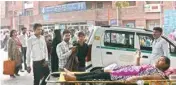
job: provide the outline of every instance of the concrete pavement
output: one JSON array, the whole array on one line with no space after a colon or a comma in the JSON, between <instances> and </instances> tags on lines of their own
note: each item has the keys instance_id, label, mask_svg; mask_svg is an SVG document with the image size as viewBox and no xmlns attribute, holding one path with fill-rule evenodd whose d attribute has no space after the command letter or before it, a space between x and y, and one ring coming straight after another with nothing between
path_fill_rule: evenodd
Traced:
<instances>
[{"instance_id":1,"label":"concrete pavement","mask_svg":"<svg viewBox=\"0 0 176 85\"><path fill-rule=\"evenodd\" d=\"M0 63L0 75L1 85L32 85L33 83L33 76L32 75L34 74L30 73L30 74L25 71L26 72L19 72L20 76L15 78L10 78L9 75L3 75L3 61L8 59L7 52L4 52L3 49L0 49L0 58L1 56Z\"/></svg>"},{"instance_id":2,"label":"concrete pavement","mask_svg":"<svg viewBox=\"0 0 176 85\"><path fill-rule=\"evenodd\" d=\"M10 78L10 76L8 75L3 75L3 61L8 59L7 52L3 52L5 51L2 49L0 49L0 81L1 79L0 85L33 85L33 75L32 70L30 74L25 71L26 72L19 72L20 76L15 78ZM56 84L46 84L49 85L58 85Z\"/></svg>"}]
</instances>

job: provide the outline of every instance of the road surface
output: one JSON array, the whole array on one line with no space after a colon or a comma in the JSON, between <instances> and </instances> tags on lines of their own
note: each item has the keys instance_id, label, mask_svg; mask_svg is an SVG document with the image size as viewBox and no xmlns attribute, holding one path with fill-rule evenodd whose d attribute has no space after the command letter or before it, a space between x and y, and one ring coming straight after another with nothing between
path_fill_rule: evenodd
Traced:
<instances>
[{"instance_id":1,"label":"road surface","mask_svg":"<svg viewBox=\"0 0 176 85\"><path fill-rule=\"evenodd\" d=\"M33 85L33 75L32 70L30 74L25 71L26 72L19 72L20 76L15 78L10 78L10 76L8 75L3 75L3 61L8 59L7 52L6 52L2 49L0 49L0 58L1 56L0 61L0 78L1 82L0 85ZM57 84L46 84L49 85L59 85Z\"/></svg>"}]
</instances>

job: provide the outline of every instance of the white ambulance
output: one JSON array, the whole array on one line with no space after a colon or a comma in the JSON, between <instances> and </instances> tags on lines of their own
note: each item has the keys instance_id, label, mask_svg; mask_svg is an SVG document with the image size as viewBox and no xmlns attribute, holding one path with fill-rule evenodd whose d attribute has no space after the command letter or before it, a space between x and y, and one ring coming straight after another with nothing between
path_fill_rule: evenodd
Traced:
<instances>
[{"instance_id":1,"label":"white ambulance","mask_svg":"<svg viewBox=\"0 0 176 85\"><path fill-rule=\"evenodd\" d=\"M136 60L135 62L136 57L135 54L138 49L140 49L142 58L141 59L141 64L149 64L150 60L149 61L152 50L152 41L153 43L152 31L142 29L138 28L126 28L114 26L94 26L90 34L89 38L87 42L89 46L89 51L90 51L87 57L87 63L86 61L87 66L87 70L99 68L107 66L113 63L116 63L121 66L122 65L131 65L135 64ZM171 67L175 67L176 68L176 59L176 44L165 36L161 36L169 43L170 56L169 56L171 60Z\"/></svg>"}]
</instances>

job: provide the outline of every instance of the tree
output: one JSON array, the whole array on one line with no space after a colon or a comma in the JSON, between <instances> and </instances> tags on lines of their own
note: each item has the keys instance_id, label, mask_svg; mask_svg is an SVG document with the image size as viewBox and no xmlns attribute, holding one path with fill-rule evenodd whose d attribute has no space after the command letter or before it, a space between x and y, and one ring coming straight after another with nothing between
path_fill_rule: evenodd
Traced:
<instances>
[{"instance_id":1,"label":"tree","mask_svg":"<svg viewBox=\"0 0 176 85\"><path fill-rule=\"evenodd\" d=\"M121 20L120 16L121 12L120 14L121 11L121 8L126 7L130 6L129 5L129 1L117 1L115 4L117 8L117 15L118 13L117 17L118 25L120 25Z\"/></svg>"},{"instance_id":2,"label":"tree","mask_svg":"<svg viewBox=\"0 0 176 85\"><path fill-rule=\"evenodd\" d=\"M116 3L116 7L121 8L130 6L129 5L129 1L117 1Z\"/></svg>"}]
</instances>

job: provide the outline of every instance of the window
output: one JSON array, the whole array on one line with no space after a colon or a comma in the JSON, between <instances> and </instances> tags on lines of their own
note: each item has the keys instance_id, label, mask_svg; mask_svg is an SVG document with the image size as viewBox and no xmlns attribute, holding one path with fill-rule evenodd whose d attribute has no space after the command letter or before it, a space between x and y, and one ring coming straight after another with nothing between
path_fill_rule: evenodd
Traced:
<instances>
[{"instance_id":1,"label":"window","mask_svg":"<svg viewBox=\"0 0 176 85\"><path fill-rule=\"evenodd\" d=\"M92 2L88 1L86 3L86 8L88 9L92 9Z\"/></svg>"},{"instance_id":2,"label":"window","mask_svg":"<svg viewBox=\"0 0 176 85\"><path fill-rule=\"evenodd\" d=\"M143 50L152 51L152 45L153 39L152 35L146 34L137 34L139 39L140 49Z\"/></svg>"},{"instance_id":3,"label":"window","mask_svg":"<svg viewBox=\"0 0 176 85\"><path fill-rule=\"evenodd\" d=\"M123 20L122 22L124 27L133 28L135 28L135 20Z\"/></svg>"},{"instance_id":4,"label":"window","mask_svg":"<svg viewBox=\"0 0 176 85\"><path fill-rule=\"evenodd\" d=\"M13 11L8 11L8 16L10 16L8 17L13 16Z\"/></svg>"},{"instance_id":5,"label":"window","mask_svg":"<svg viewBox=\"0 0 176 85\"><path fill-rule=\"evenodd\" d=\"M176 47L173 43L175 43L175 41L172 43L171 44L170 40L164 37L161 37L164 39L168 42L169 46L169 50L172 57L172 55L173 53L175 57L176 55Z\"/></svg>"},{"instance_id":6,"label":"window","mask_svg":"<svg viewBox=\"0 0 176 85\"><path fill-rule=\"evenodd\" d=\"M33 11L31 10L25 10L24 13L25 16L32 16L33 15Z\"/></svg>"},{"instance_id":7,"label":"window","mask_svg":"<svg viewBox=\"0 0 176 85\"><path fill-rule=\"evenodd\" d=\"M160 25L160 20L159 19L155 20L146 20L146 23L147 27L146 25L147 29L152 30L153 30L154 27L159 27Z\"/></svg>"},{"instance_id":8,"label":"window","mask_svg":"<svg viewBox=\"0 0 176 85\"><path fill-rule=\"evenodd\" d=\"M18 16L17 11L14 11L14 16Z\"/></svg>"},{"instance_id":9,"label":"window","mask_svg":"<svg viewBox=\"0 0 176 85\"><path fill-rule=\"evenodd\" d=\"M54 30L55 28L55 24L44 24L43 27L44 30L47 31Z\"/></svg>"},{"instance_id":10,"label":"window","mask_svg":"<svg viewBox=\"0 0 176 85\"><path fill-rule=\"evenodd\" d=\"M98 26L104 26L108 25L108 21L95 21L95 25Z\"/></svg>"},{"instance_id":11,"label":"window","mask_svg":"<svg viewBox=\"0 0 176 85\"><path fill-rule=\"evenodd\" d=\"M96 8L100 9L103 8L103 2L99 1L96 3Z\"/></svg>"},{"instance_id":12,"label":"window","mask_svg":"<svg viewBox=\"0 0 176 85\"><path fill-rule=\"evenodd\" d=\"M12 4L12 1L8 1L8 4Z\"/></svg>"},{"instance_id":13,"label":"window","mask_svg":"<svg viewBox=\"0 0 176 85\"><path fill-rule=\"evenodd\" d=\"M82 25L86 25L88 23L84 22L81 22L78 24Z\"/></svg>"},{"instance_id":14,"label":"window","mask_svg":"<svg viewBox=\"0 0 176 85\"><path fill-rule=\"evenodd\" d=\"M170 53L176 53L176 49L173 45L169 44Z\"/></svg>"},{"instance_id":15,"label":"window","mask_svg":"<svg viewBox=\"0 0 176 85\"><path fill-rule=\"evenodd\" d=\"M130 7L131 6L136 6L136 1L128 1Z\"/></svg>"},{"instance_id":16,"label":"window","mask_svg":"<svg viewBox=\"0 0 176 85\"><path fill-rule=\"evenodd\" d=\"M117 47L130 48L134 48L134 33L129 32L115 31L117 32L113 31L106 31L104 37L104 45L107 46Z\"/></svg>"},{"instance_id":17,"label":"window","mask_svg":"<svg viewBox=\"0 0 176 85\"><path fill-rule=\"evenodd\" d=\"M13 1L14 6L16 3L16 1Z\"/></svg>"},{"instance_id":18,"label":"window","mask_svg":"<svg viewBox=\"0 0 176 85\"><path fill-rule=\"evenodd\" d=\"M160 1L146 1L146 4L159 4L163 2Z\"/></svg>"}]
</instances>

